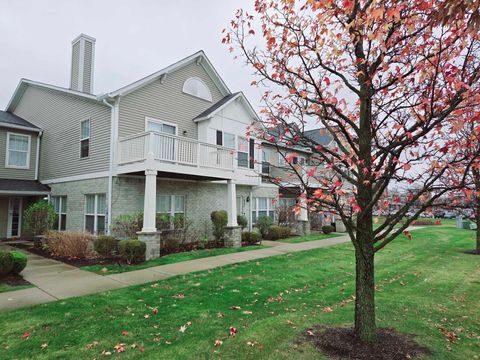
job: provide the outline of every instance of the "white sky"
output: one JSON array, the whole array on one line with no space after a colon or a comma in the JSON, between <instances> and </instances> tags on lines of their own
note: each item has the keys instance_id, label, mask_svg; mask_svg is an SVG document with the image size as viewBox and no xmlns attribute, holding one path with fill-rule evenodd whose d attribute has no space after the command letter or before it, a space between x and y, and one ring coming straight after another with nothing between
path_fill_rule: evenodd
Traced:
<instances>
[{"instance_id":1,"label":"white sky","mask_svg":"<svg viewBox=\"0 0 480 360\"><path fill-rule=\"evenodd\" d=\"M231 91L243 91L255 107L260 103L259 90L252 88L249 83L253 80L251 69L244 66L241 59L234 60L233 56L221 42L221 30L228 25L238 7L250 9L254 0L67 0L0 0L0 109L4 109L20 79L25 78L65 87L69 86L71 51L71 41L82 32L97 39L95 49L94 94L111 91L139 79L199 50L204 50Z\"/></svg>"}]
</instances>

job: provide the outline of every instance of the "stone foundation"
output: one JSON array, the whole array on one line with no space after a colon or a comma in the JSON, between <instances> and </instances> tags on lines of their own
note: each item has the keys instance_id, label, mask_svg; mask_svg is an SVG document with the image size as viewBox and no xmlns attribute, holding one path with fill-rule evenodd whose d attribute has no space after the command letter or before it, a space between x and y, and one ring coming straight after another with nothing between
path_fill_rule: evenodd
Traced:
<instances>
[{"instance_id":1,"label":"stone foundation","mask_svg":"<svg viewBox=\"0 0 480 360\"><path fill-rule=\"evenodd\" d=\"M226 227L225 230L225 242L224 240L225 247L230 247L237 248L241 247L241 235L242 231L240 227L239 226L235 226L233 227Z\"/></svg>"},{"instance_id":2,"label":"stone foundation","mask_svg":"<svg viewBox=\"0 0 480 360\"><path fill-rule=\"evenodd\" d=\"M295 233L299 236L303 236L310 235L311 231L310 230L310 223L309 221L305 221L297 220L296 223Z\"/></svg>"},{"instance_id":3,"label":"stone foundation","mask_svg":"<svg viewBox=\"0 0 480 360\"><path fill-rule=\"evenodd\" d=\"M145 242L146 244L146 249L145 260L149 260L161 257L160 256L160 233L158 232L138 232L137 235L138 235L138 239Z\"/></svg>"}]
</instances>

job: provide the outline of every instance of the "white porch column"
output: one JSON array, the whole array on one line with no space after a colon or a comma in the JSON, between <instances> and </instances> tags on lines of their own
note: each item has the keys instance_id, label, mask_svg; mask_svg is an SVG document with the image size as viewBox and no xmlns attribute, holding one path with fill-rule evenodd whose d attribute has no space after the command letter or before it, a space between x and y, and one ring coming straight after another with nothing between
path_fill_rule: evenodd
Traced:
<instances>
[{"instance_id":1,"label":"white porch column","mask_svg":"<svg viewBox=\"0 0 480 360\"><path fill-rule=\"evenodd\" d=\"M230 227L234 227L238 226L237 221L237 215L236 192L236 185L234 181L230 179L231 180L227 180L227 205L228 221L227 226Z\"/></svg>"},{"instance_id":2,"label":"white porch column","mask_svg":"<svg viewBox=\"0 0 480 360\"><path fill-rule=\"evenodd\" d=\"M144 204L143 225L142 232L147 233L157 232L156 225L156 194L157 170L145 170L145 187Z\"/></svg>"},{"instance_id":3,"label":"white porch column","mask_svg":"<svg viewBox=\"0 0 480 360\"><path fill-rule=\"evenodd\" d=\"M307 200L307 195L305 190L303 190L298 200L299 200L300 207L301 205L300 212L298 218L299 221L308 221L308 212L306 198Z\"/></svg>"}]
</instances>

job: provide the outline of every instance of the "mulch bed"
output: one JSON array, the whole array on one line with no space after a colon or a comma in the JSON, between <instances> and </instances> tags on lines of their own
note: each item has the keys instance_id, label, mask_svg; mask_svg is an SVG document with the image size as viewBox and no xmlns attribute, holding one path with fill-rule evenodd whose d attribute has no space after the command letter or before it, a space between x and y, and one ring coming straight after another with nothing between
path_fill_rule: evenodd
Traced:
<instances>
[{"instance_id":1,"label":"mulch bed","mask_svg":"<svg viewBox=\"0 0 480 360\"><path fill-rule=\"evenodd\" d=\"M89 258L85 259L79 258L72 258L52 255L47 251L41 248L33 246L33 244L17 243L9 245L11 246L26 250L31 253L47 258L63 262L70 265L77 267L96 265L117 265L122 266L127 265L126 262L117 257L105 258ZM161 257L164 256L177 253L188 252L196 250L205 249L223 248L224 244L213 241L209 241L204 243L194 242L183 244L176 247L171 247L163 246L161 249ZM241 245L246 247L246 243Z\"/></svg>"},{"instance_id":2,"label":"mulch bed","mask_svg":"<svg viewBox=\"0 0 480 360\"><path fill-rule=\"evenodd\" d=\"M330 359L373 360L390 360L413 359L418 356L424 354L432 354L429 350L417 344L414 340L414 335L398 333L393 329L389 329L385 328L377 330L377 342L372 345L364 343L355 337L353 328L335 327L321 327L319 326L307 331L307 335L304 335L303 341L312 342L316 348L324 354Z\"/></svg>"},{"instance_id":3,"label":"mulch bed","mask_svg":"<svg viewBox=\"0 0 480 360\"><path fill-rule=\"evenodd\" d=\"M468 251L463 251L463 253L467 254L476 255L480 255L480 250L466 250Z\"/></svg>"},{"instance_id":4,"label":"mulch bed","mask_svg":"<svg viewBox=\"0 0 480 360\"><path fill-rule=\"evenodd\" d=\"M9 274L5 276L0 278L0 280L1 282L11 286L16 286L29 285L30 283L24 279L21 275L15 274Z\"/></svg>"}]
</instances>

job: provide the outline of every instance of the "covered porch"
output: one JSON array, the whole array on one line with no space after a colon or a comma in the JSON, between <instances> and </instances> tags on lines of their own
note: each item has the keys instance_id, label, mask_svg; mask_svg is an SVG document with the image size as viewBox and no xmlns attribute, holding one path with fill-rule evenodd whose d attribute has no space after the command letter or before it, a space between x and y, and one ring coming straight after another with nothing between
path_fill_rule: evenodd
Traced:
<instances>
[{"instance_id":1,"label":"covered porch","mask_svg":"<svg viewBox=\"0 0 480 360\"><path fill-rule=\"evenodd\" d=\"M37 181L31 180L0 179L0 240L11 239L29 239L32 235L24 226L23 215L28 206L34 202L48 195L50 191L49 187Z\"/></svg>"}]
</instances>

